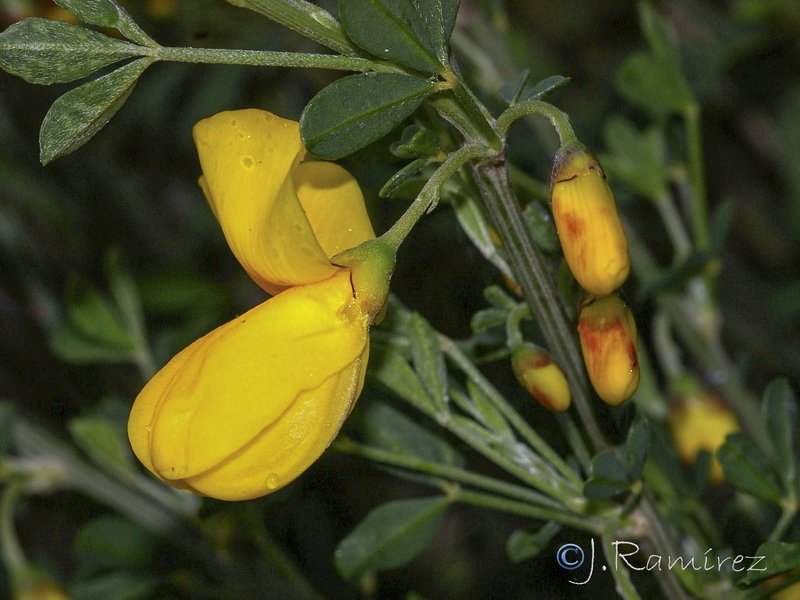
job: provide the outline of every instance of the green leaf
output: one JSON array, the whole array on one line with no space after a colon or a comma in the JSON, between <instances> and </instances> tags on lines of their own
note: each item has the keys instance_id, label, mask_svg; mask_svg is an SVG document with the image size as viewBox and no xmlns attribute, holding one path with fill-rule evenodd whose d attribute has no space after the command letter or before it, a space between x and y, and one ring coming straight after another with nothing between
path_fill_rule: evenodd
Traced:
<instances>
[{"instance_id":1,"label":"green leaf","mask_svg":"<svg viewBox=\"0 0 800 600\"><path fill-rule=\"evenodd\" d=\"M459 3L448 0L339 0L339 14L346 32L357 45L378 57L397 62L422 72L432 74L438 72L447 61L447 45Z\"/></svg>"},{"instance_id":2,"label":"green leaf","mask_svg":"<svg viewBox=\"0 0 800 600\"><path fill-rule=\"evenodd\" d=\"M765 389L762 406L762 414L775 450L776 463L784 488L789 491L794 488L798 458L795 453L795 436L800 427L798 420L798 409L796 396L785 378L773 380Z\"/></svg>"},{"instance_id":3,"label":"green leaf","mask_svg":"<svg viewBox=\"0 0 800 600\"><path fill-rule=\"evenodd\" d=\"M467 380L466 385L469 396L473 403L475 416L489 429L496 434L502 439L510 442L515 439L514 434L506 419L482 390L470 380Z\"/></svg>"},{"instance_id":4,"label":"green leaf","mask_svg":"<svg viewBox=\"0 0 800 600\"><path fill-rule=\"evenodd\" d=\"M368 370L368 374L397 395L410 403L428 415L434 415L438 413L437 408L415 372L402 356L386 345L372 342L370 351L371 355Z\"/></svg>"},{"instance_id":5,"label":"green leaf","mask_svg":"<svg viewBox=\"0 0 800 600\"><path fill-rule=\"evenodd\" d=\"M147 46L156 46L155 42L137 25L126 11L114 0L55 0L56 4L68 10L80 20L86 23L103 27L110 27L115 28L127 38L139 44Z\"/></svg>"},{"instance_id":6,"label":"green leaf","mask_svg":"<svg viewBox=\"0 0 800 600\"><path fill-rule=\"evenodd\" d=\"M71 420L68 425L68 429L76 445L82 449L85 454L91 458L93 462L111 472L122 474L135 474L136 470L133 463L128 442L110 422L98 417L79 417Z\"/></svg>"},{"instance_id":7,"label":"green leaf","mask_svg":"<svg viewBox=\"0 0 800 600\"><path fill-rule=\"evenodd\" d=\"M634 481L639 479L650 442L649 423L644 417L637 417L630 429L627 436L625 448L625 453L627 472L629 481Z\"/></svg>"},{"instance_id":8,"label":"green leaf","mask_svg":"<svg viewBox=\"0 0 800 600\"><path fill-rule=\"evenodd\" d=\"M50 348L53 353L67 362L74 364L98 364L134 362L134 352L133 347L124 347L109 345L96 339L88 338L79 331L70 323L66 323L51 333L48 342Z\"/></svg>"},{"instance_id":9,"label":"green leaf","mask_svg":"<svg viewBox=\"0 0 800 600\"><path fill-rule=\"evenodd\" d=\"M501 271L505 276L512 278L512 272L505 258L501 255L497 245L492 238L491 230L480 206L473 196L469 193L447 194L447 200L453 208L460 225L472 242L485 258Z\"/></svg>"},{"instance_id":10,"label":"green leaf","mask_svg":"<svg viewBox=\"0 0 800 600\"><path fill-rule=\"evenodd\" d=\"M717 457L722 465L725 477L733 486L758 498L771 503L779 503L781 499L781 493L775 481L774 475L769 468L766 458L754 442L747 435L740 433L735 433L728 436L725 443L717 450Z\"/></svg>"},{"instance_id":11,"label":"green leaf","mask_svg":"<svg viewBox=\"0 0 800 600\"><path fill-rule=\"evenodd\" d=\"M471 328L474 332L478 332L484 330L501 325L504 325L508 316L508 311L506 310L492 307L480 310L473 314L470 322Z\"/></svg>"},{"instance_id":12,"label":"green leaf","mask_svg":"<svg viewBox=\"0 0 800 600\"><path fill-rule=\"evenodd\" d=\"M605 451L593 456L591 467L591 475L584 485L584 495L590 499L601 499L610 498L628 490L630 486L627 477L627 470L624 464L609 451Z\"/></svg>"},{"instance_id":13,"label":"green leaf","mask_svg":"<svg viewBox=\"0 0 800 600\"><path fill-rule=\"evenodd\" d=\"M406 158L427 157L435 155L440 152L439 142L436 133L430 130L415 124L408 127L404 130L400 140L392 145L390 149L393 154L401 158Z\"/></svg>"},{"instance_id":14,"label":"green leaf","mask_svg":"<svg viewBox=\"0 0 800 600\"><path fill-rule=\"evenodd\" d=\"M544 252L550 255L554 255L560 252L561 248L554 223L553 222L552 213L538 202L532 202L527 205L523 211L523 215L525 223L533 238L537 246Z\"/></svg>"},{"instance_id":15,"label":"green leaf","mask_svg":"<svg viewBox=\"0 0 800 600\"><path fill-rule=\"evenodd\" d=\"M436 333L429 323L418 313L414 313L410 321L408 333L414 367L423 384L439 410L445 412L448 400L448 382L446 366L443 354L440 349Z\"/></svg>"},{"instance_id":16,"label":"green leaf","mask_svg":"<svg viewBox=\"0 0 800 600\"><path fill-rule=\"evenodd\" d=\"M346 579L351 579L370 571L379 571L405 565L419 554L433 538L439 529L449 502L446 497L429 498L394 501L381 505L370 512L367 516L338 546L334 555L335 565L340 575Z\"/></svg>"},{"instance_id":17,"label":"green leaf","mask_svg":"<svg viewBox=\"0 0 800 600\"><path fill-rule=\"evenodd\" d=\"M75 555L80 571L84 574L113 569L144 568L151 562L156 544L155 538L142 527L122 518L111 516L101 516L92 520L80 530L75 539Z\"/></svg>"},{"instance_id":18,"label":"green leaf","mask_svg":"<svg viewBox=\"0 0 800 600\"><path fill-rule=\"evenodd\" d=\"M73 583L69 587L70 598L77 600L137 600L150 597L159 582L154 575L141 571L136 573L118 570L113 572Z\"/></svg>"},{"instance_id":19,"label":"green leaf","mask_svg":"<svg viewBox=\"0 0 800 600\"><path fill-rule=\"evenodd\" d=\"M11 26L0 34L0 68L31 83L44 84L67 82L86 76L103 67L121 60L142 55L141 47L87 29L62 22L30 17Z\"/></svg>"},{"instance_id":20,"label":"green leaf","mask_svg":"<svg viewBox=\"0 0 800 600\"><path fill-rule=\"evenodd\" d=\"M659 116L672 113L680 113L694 103L694 96L680 64L680 57L674 42L668 25L648 3L643 2L639 4L641 26L650 47L651 53L637 52L630 55L622 64L615 77L615 82L618 92L629 101Z\"/></svg>"},{"instance_id":21,"label":"green leaf","mask_svg":"<svg viewBox=\"0 0 800 600\"><path fill-rule=\"evenodd\" d=\"M43 120L40 133L40 159L44 165L58 157L74 151L85 143L102 128L121 107L133 90L139 77L154 60L150 58L141 58L66 93L55 101Z\"/></svg>"},{"instance_id":22,"label":"green leaf","mask_svg":"<svg viewBox=\"0 0 800 600\"><path fill-rule=\"evenodd\" d=\"M341 158L384 136L413 112L421 104L425 97L435 91L435 85L427 80L403 74L385 73L365 73L341 78L319 92L307 105L300 119L302 137L309 151L321 158L332 160Z\"/></svg>"},{"instance_id":23,"label":"green leaf","mask_svg":"<svg viewBox=\"0 0 800 600\"><path fill-rule=\"evenodd\" d=\"M516 309L519 303L512 298L507 292L497 285L491 285L484 288L483 293L484 298L494 307L508 311Z\"/></svg>"},{"instance_id":24,"label":"green leaf","mask_svg":"<svg viewBox=\"0 0 800 600\"><path fill-rule=\"evenodd\" d=\"M601 160L604 168L612 180L621 181L633 191L652 201L659 201L667 195L669 178L667 171L666 146L662 130L656 125L640 132L630 120L619 116L615 116L608 119L604 129L604 137L609 153L602 156Z\"/></svg>"},{"instance_id":25,"label":"green leaf","mask_svg":"<svg viewBox=\"0 0 800 600\"><path fill-rule=\"evenodd\" d=\"M506 551L509 558L513 563L519 563L533 558L546 548L555 536L561 529L560 524L551 521L535 532L531 532L519 529L514 531L508 539L506 545Z\"/></svg>"},{"instance_id":26,"label":"green leaf","mask_svg":"<svg viewBox=\"0 0 800 600\"><path fill-rule=\"evenodd\" d=\"M501 86L498 93L502 100L511 106L517 103L529 81L530 75L529 69L524 69L515 80L506 83Z\"/></svg>"},{"instance_id":27,"label":"green leaf","mask_svg":"<svg viewBox=\"0 0 800 600\"><path fill-rule=\"evenodd\" d=\"M358 415L364 442L394 453L418 458L433 463L455 466L463 465L463 457L450 446L445 440L419 425L403 413L382 402L373 402L362 408Z\"/></svg>"},{"instance_id":28,"label":"green leaf","mask_svg":"<svg viewBox=\"0 0 800 600\"><path fill-rule=\"evenodd\" d=\"M528 92L521 98L524 100L538 100L555 90L569 83L570 78L559 75L555 75L546 78L540 81Z\"/></svg>"},{"instance_id":29,"label":"green leaf","mask_svg":"<svg viewBox=\"0 0 800 600\"><path fill-rule=\"evenodd\" d=\"M754 553L755 557L763 557L756 566L754 557L748 557L754 559L748 561L748 567L753 566L753 570L748 569L746 575L741 583L748 586L800 567L800 543L789 543L778 541L770 541L761 545Z\"/></svg>"},{"instance_id":30,"label":"green leaf","mask_svg":"<svg viewBox=\"0 0 800 600\"><path fill-rule=\"evenodd\" d=\"M143 310L137 285L124 266L121 253L117 250L111 250L106 257L106 271L110 288L123 323L136 348L147 345Z\"/></svg>"},{"instance_id":31,"label":"green leaf","mask_svg":"<svg viewBox=\"0 0 800 600\"><path fill-rule=\"evenodd\" d=\"M130 335L116 309L109 301L98 292L79 279L73 277L68 284L67 297L67 307L69 321L76 329L87 338L109 345L129 349L133 347Z\"/></svg>"}]
</instances>

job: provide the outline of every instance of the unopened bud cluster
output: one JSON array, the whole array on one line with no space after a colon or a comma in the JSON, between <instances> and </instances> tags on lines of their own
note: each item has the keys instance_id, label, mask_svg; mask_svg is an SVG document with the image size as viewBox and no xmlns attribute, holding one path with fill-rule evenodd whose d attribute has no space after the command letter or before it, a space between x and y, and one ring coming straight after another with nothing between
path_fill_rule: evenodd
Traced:
<instances>
[{"instance_id":1,"label":"unopened bud cluster","mask_svg":"<svg viewBox=\"0 0 800 600\"><path fill-rule=\"evenodd\" d=\"M569 142L557 152L551 177L551 203L558 235L567 264L576 280L589 295L580 310L578 328L584 361L593 387L602 400L611 405L619 405L630 397L638 386L637 333L632 313L625 303L614 293L627 279L630 269L627 238L620 222L614 199L602 168L594 155L577 142Z\"/></svg>"}]
</instances>

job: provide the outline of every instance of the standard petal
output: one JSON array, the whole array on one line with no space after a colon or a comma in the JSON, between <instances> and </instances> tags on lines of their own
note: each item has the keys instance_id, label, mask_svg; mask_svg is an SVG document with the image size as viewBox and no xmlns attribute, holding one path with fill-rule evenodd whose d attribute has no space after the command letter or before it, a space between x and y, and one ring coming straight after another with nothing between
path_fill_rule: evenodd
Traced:
<instances>
[{"instance_id":1,"label":"standard petal","mask_svg":"<svg viewBox=\"0 0 800 600\"><path fill-rule=\"evenodd\" d=\"M325 254L330 257L357 246L375 236L359 185L349 172L334 163L314 161L300 164L293 172L295 189L316 237Z\"/></svg>"},{"instance_id":2,"label":"standard petal","mask_svg":"<svg viewBox=\"0 0 800 600\"><path fill-rule=\"evenodd\" d=\"M353 298L348 271L342 270L330 279L315 284L291 288L205 336L181 352L146 386L137 399L131 416L131 439L149 459L145 464L165 479L173 480L191 477L215 467L249 443L287 411L302 392L315 389L353 363L363 353L367 343L368 319Z\"/></svg>"},{"instance_id":3,"label":"standard petal","mask_svg":"<svg viewBox=\"0 0 800 600\"><path fill-rule=\"evenodd\" d=\"M317 240L294 190L291 173L305 155L297 122L283 119L264 111L250 109L223 112L196 123L193 133L203 173L200 183L234 254L248 273L262 288L274 294L289 286L310 283L330 277L335 271Z\"/></svg>"},{"instance_id":4,"label":"standard petal","mask_svg":"<svg viewBox=\"0 0 800 600\"><path fill-rule=\"evenodd\" d=\"M295 479L311 465L331 443L354 405L364 379L364 367L367 361L367 347L361 356L314 389L300 393L279 419L261 431L252 441L214 468L183 481L198 493L225 500L245 500L265 495L283 487Z\"/></svg>"}]
</instances>

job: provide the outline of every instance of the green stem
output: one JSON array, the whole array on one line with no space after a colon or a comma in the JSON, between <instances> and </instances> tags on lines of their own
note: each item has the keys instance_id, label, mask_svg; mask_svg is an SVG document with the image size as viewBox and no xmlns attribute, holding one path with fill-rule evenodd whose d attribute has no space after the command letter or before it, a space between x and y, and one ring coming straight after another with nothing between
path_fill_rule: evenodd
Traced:
<instances>
[{"instance_id":1,"label":"green stem","mask_svg":"<svg viewBox=\"0 0 800 600\"><path fill-rule=\"evenodd\" d=\"M16 536L14 522L14 512L24 481L18 477L13 477L6 484L0 498L0 543L2 547L2 557L12 580L20 574L28 565L23 551Z\"/></svg>"},{"instance_id":2,"label":"green stem","mask_svg":"<svg viewBox=\"0 0 800 600\"><path fill-rule=\"evenodd\" d=\"M459 489L455 491L448 490L453 500L482 507L546 521L556 521L570 527L592 533L597 533L601 526L595 521L586 517L580 517L561 512L552 511L533 506L520 502L482 493Z\"/></svg>"},{"instance_id":3,"label":"green stem","mask_svg":"<svg viewBox=\"0 0 800 600\"><path fill-rule=\"evenodd\" d=\"M784 505L782 513L767 541L773 542L775 541L779 541L791 524L797 514L798 509L796 500L792 503L788 503Z\"/></svg>"},{"instance_id":4,"label":"green stem","mask_svg":"<svg viewBox=\"0 0 800 600\"><path fill-rule=\"evenodd\" d=\"M473 486L531 504L557 511L562 511L562 505L549 497L529 489L449 465L427 461L411 456L404 455L360 444L345 438L339 438L333 445L333 449L349 454L359 456L373 461L416 472L447 479L451 481Z\"/></svg>"},{"instance_id":5,"label":"green stem","mask_svg":"<svg viewBox=\"0 0 800 600\"><path fill-rule=\"evenodd\" d=\"M567 114L547 102L535 100L529 100L511 106L498 117L494 128L500 136L504 138L513 123L520 118L529 115L538 115L546 117L551 123L558 134L562 146L577 139L573 129L569 122Z\"/></svg>"},{"instance_id":6,"label":"green stem","mask_svg":"<svg viewBox=\"0 0 800 600\"><path fill-rule=\"evenodd\" d=\"M680 215L673 202L672 197L668 194L664 194L653 200L661 217L668 235L673 245L675 261L679 262L687 257L691 252L692 247L691 240L681 219Z\"/></svg>"},{"instance_id":7,"label":"green stem","mask_svg":"<svg viewBox=\"0 0 800 600\"><path fill-rule=\"evenodd\" d=\"M583 483L574 471L535 431L491 384L451 339L439 334L439 346L461 370L473 381L514 428L521 434L528 444L574 486L576 492L582 488Z\"/></svg>"},{"instance_id":8,"label":"green stem","mask_svg":"<svg viewBox=\"0 0 800 600\"><path fill-rule=\"evenodd\" d=\"M284 67L316 68L362 72L402 72L399 68L391 64L364 58L324 54L232 49L212 49L188 47L165 47L159 46L151 49L143 49L144 54L162 61L214 64Z\"/></svg>"},{"instance_id":9,"label":"green stem","mask_svg":"<svg viewBox=\"0 0 800 600\"><path fill-rule=\"evenodd\" d=\"M429 179L416 198L406 211L390 229L382 235L381 239L386 241L392 249L396 251L418 221L423 215L436 205L441 188L448 179L466 163L485 154L485 148L477 144L470 144L462 147L450 154Z\"/></svg>"},{"instance_id":10,"label":"green stem","mask_svg":"<svg viewBox=\"0 0 800 600\"><path fill-rule=\"evenodd\" d=\"M700 251L707 251L711 248L706 195L704 168L702 152L702 135L700 123L700 106L696 103L690 103L683 112L683 116L686 130L688 167L693 190L691 215L696 248Z\"/></svg>"},{"instance_id":11,"label":"green stem","mask_svg":"<svg viewBox=\"0 0 800 600\"><path fill-rule=\"evenodd\" d=\"M525 303L519 303L517 307L509 311L506 321L506 329L507 345L512 351L523 345L524 339L520 327L521 321L530 315L530 307Z\"/></svg>"},{"instance_id":12,"label":"green stem","mask_svg":"<svg viewBox=\"0 0 800 600\"><path fill-rule=\"evenodd\" d=\"M548 344L548 349L567 375L576 409L596 450L608 449L609 445L596 421L590 405L586 379L575 334L562 307L544 258L536 247L517 201L512 191L504 161L498 161L473 165L473 173L491 221L503 242L516 278Z\"/></svg>"},{"instance_id":13,"label":"green stem","mask_svg":"<svg viewBox=\"0 0 800 600\"><path fill-rule=\"evenodd\" d=\"M620 596L625 600L640 600L640 597L630 577L630 573L624 561L618 561L616 553L616 548L614 545L615 538L613 529L606 529L601 536L601 541L605 557L616 583L616 589Z\"/></svg>"},{"instance_id":14,"label":"green stem","mask_svg":"<svg viewBox=\"0 0 800 600\"><path fill-rule=\"evenodd\" d=\"M560 412L555 415L560 426L575 456L583 469L584 473L590 473L591 465L591 455L581 434L572 416L567 412Z\"/></svg>"}]
</instances>

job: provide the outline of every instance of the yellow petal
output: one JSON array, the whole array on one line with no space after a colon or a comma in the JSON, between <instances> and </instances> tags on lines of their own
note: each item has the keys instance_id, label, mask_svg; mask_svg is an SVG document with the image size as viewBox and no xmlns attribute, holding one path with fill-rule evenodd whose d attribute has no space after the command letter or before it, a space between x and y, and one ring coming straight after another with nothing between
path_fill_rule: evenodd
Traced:
<instances>
[{"instance_id":1,"label":"yellow petal","mask_svg":"<svg viewBox=\"0 0 800 600\"><path fill-rule=\"evenodd\" d=\"M348 388L346 383L333 384L329 380L341 377L344 382L352 380L349 374L365 352L369 321L353 297L349 271L341 270L333 278L313 284L291 288L205 336L181 352L148 383L135 402L129 422L129 435L134 451L146 466L166 480L179 480L196 476L218 466L251 443L264 431L292 412L302 394L331 385L315 397L330 402L329 393L353 399L361 381ZM352 407L348 404L342 411L345 416Z\"/></svg>"},{"instance_id":2,"label":"yellow petal","mask_svg":"<svg viewBox=\"0 0 800 600\"><path fill-rule=\"evenodd\" d=\"M344 169L334 163L315 161L300 164L292 173L296 192L317 239L325 254L329 258L375 237L365 206L363 195L355 179Z\"/></svg>"},{"instance_id":3,"label":"yellow petal","mask_svg":"<svg viewBox=\"0 0 800 600\"><path fill-rule=\"evenodd\" d=\"M295 192L291 174L305 154L297 122L282 119L264 111L250 109L220 113L197 123L193 131L203 173L200 183L234 254L248 273L262 288L274 294L289 286L310 283L330 277L335 271L317 240Z\"/></svg>"},{"instance_id":4,"label":"yellow petal","mask_svg":"<svg viewBox=\"0 0 800 600\"><path fill-rule=\"evenodd\" d=\"M366 345L363 354L314 389L301 392L279 419L264 429L249 443L217 466L183 481L196 492L224 500L243 500L258 497L279 489L292 481L309 467L324 451L335 437L355 403L363 383L368 350Z\"/></svg>"}]
</instances>

